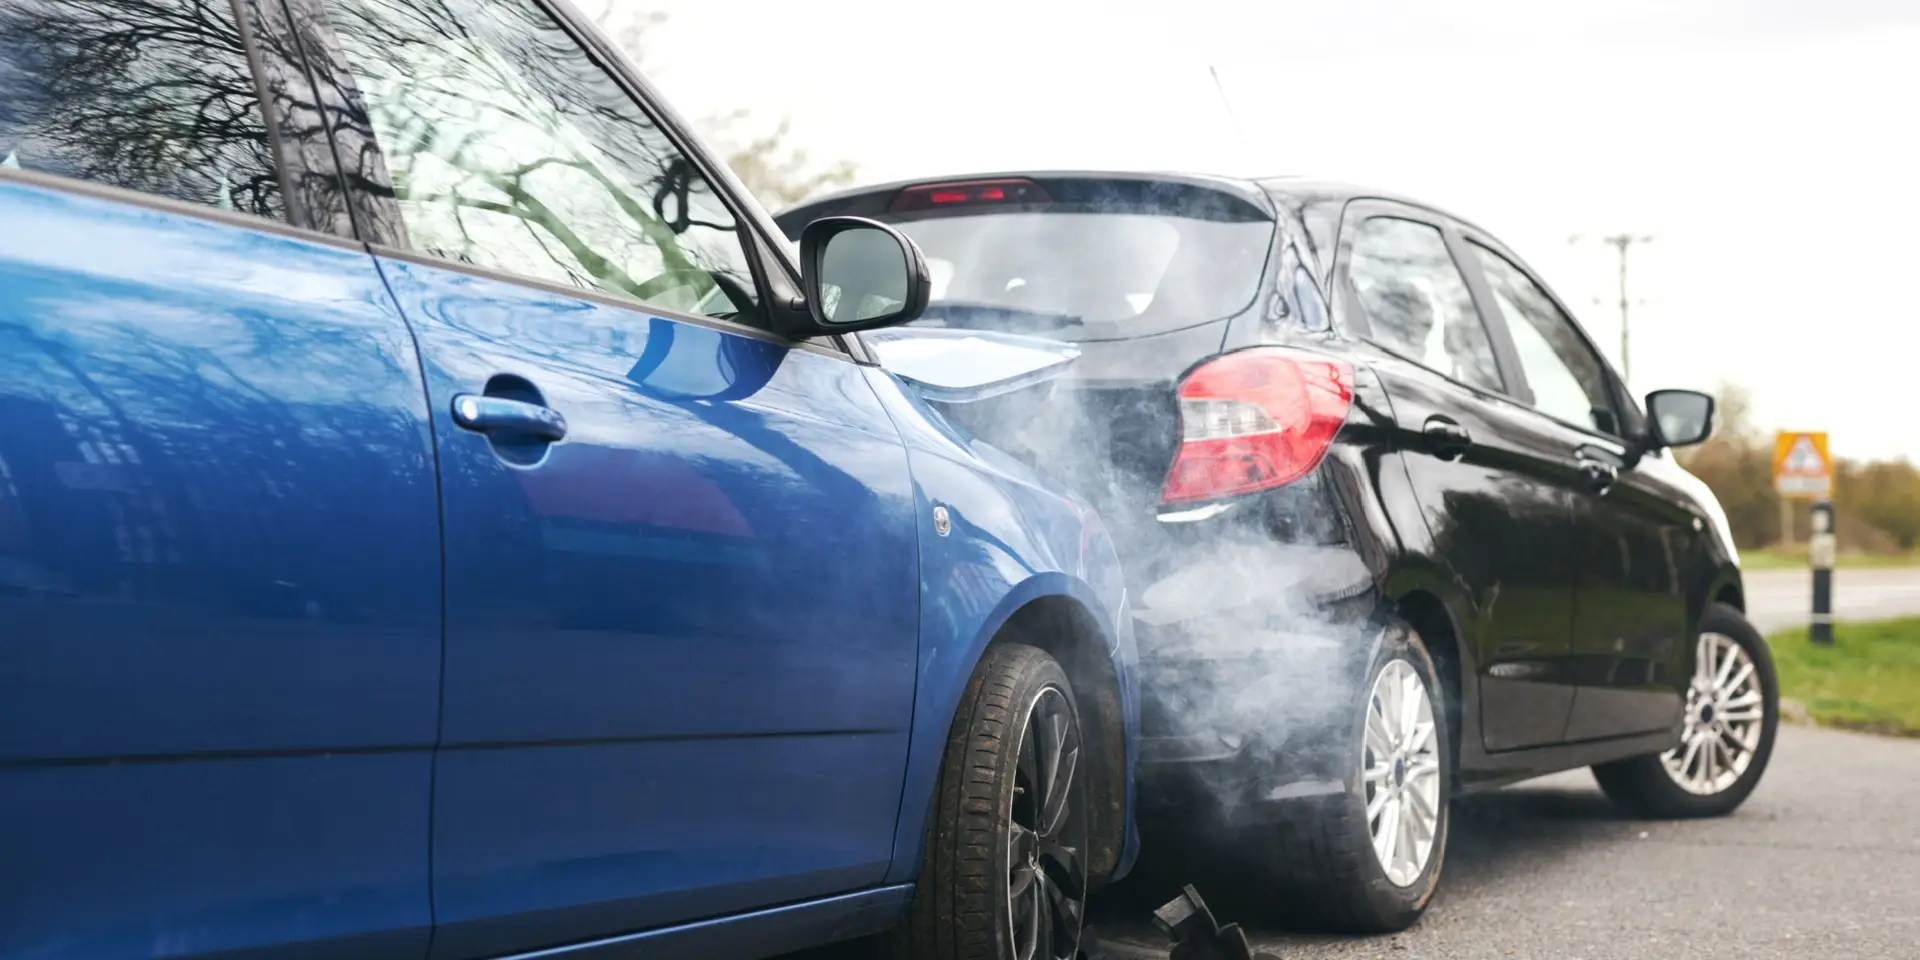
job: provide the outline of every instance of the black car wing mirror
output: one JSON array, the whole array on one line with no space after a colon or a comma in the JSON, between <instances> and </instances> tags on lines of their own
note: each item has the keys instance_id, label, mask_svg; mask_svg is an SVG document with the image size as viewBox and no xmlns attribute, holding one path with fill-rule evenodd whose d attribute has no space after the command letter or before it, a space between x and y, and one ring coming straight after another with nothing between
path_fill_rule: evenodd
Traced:
<instances>
[{"instance_id":1,"label":"black car wing mirror","mask_svg":"<svg viewBox=\"0 0 1920 960\"><path fill-rule=\"evenodd\" d=\"M1654 391L1646 396L1646 405L1649 421L1650 447L1677 447L1698 444L1712 435L1715 400L1708 394L1689 390L1669 389Z\"/></svg>"}]
</instances>

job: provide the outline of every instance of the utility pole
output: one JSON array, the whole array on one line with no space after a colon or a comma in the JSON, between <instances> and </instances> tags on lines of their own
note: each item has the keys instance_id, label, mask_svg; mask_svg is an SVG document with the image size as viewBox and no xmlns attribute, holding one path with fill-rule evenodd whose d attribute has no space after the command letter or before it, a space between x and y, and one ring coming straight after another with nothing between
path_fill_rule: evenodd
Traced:
<instances>
[{"instance_id":1,"label":"utility pole","mask_svg":"<svg viewBox=\"0 0 1920 960\"><path fill-rule=\"evenodd\" d=\"M1616 249L1618 258L1618 306L1620 321L1620 361L1622 378L1630 385L1630 300L1628 290L1628 268L1629 252L1632 246L1649 242L1654 238L1649 235L1638 235L1622 233L1597 238ZM1583 237L1577 234L1569 237L1569 243L1578 243Z\"/></svg>"}]
</instances>

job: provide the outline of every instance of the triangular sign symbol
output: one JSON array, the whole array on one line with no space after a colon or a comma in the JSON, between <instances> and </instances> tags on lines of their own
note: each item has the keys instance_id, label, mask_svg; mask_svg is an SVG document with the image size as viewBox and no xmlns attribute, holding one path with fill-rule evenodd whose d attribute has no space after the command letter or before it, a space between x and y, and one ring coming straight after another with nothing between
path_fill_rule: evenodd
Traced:
<instances>
[{"instance_id":1,"label":"triangular sign symbol","mask_svg":"<svg viewBox=\"0 0 1920 960\"><path fill-rule=\"evenodd\" d=\"M1795 440L1783 462L1783 472L1806 474L1820 474L1825 472L1826 468L1825 462L1809 437L1801 436Z\"/></svg>"}]
</instances>

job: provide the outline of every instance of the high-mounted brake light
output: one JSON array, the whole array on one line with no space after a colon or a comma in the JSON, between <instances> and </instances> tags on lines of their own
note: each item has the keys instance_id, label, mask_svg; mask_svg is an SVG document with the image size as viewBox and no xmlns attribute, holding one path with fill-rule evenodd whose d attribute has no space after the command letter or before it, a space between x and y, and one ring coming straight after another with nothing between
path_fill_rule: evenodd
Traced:
<instances>
[{"instance_id":1,"label":"high-mounted brake light","mask_svg":"<svg viewBox=\"0 0 1920 960\"><path fill-rule=\"evenodd\" d=\"M1175 504L1214 500L1284 485L1304 477L1320 463L1348 414L1352 401L1354 377L1350 364L1320 355L1278 347L1258 347L1227 354L1197 367L1179 384L1178 397L1182 441L1163 487L1162 503Z\"/></svg>"},{"instance_id":2,"label":"high-mounted brake light","mask_svg":"<svg viewBox=\"0 0 1920 960\"><path fill-rule=\"evenodd\" d=\"M1050 202L1051 198L1039 184L1024 178L1003 179L932 184L906 188L896 195L890 206L890 213L905 213L976 204L1030 204Z\"/></svg>"}]
</instances>

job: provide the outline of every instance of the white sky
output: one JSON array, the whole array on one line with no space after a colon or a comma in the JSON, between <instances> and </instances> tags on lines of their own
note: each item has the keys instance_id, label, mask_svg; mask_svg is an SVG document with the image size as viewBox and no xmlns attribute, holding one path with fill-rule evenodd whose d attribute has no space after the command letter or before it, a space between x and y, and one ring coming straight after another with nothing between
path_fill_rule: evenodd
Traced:
<instances>
[{"instance_id":1,"label":"white sky","mask_svg":"<svg viewBox=\"0 0 1920 960\"><path fill-rule=\"evenodd\" d=\"M1435 202L1490 229L1541 271L1611 355L1619 345L1612 248L1568 244L1569 235L1629 231L1657 236L1632 256L1634 389L1740 383L1753 390L1763 426L1829 430L1839 456L1920 458L1920 309L1912 285L1920 270L1920 0L1523 0L1105 3L1082 0L813 0L610 0L623 9L665 11L670 19L650 35L647 72L686 115L747 106L763 121L791 120L794 144L819 157L854 160L862 182L1009 168L1072 167L1174 169L1234 174L1302 173L1363 182ZM1238 131L1207 72L1217 67Z\"/></svg>"}]
</instances>

